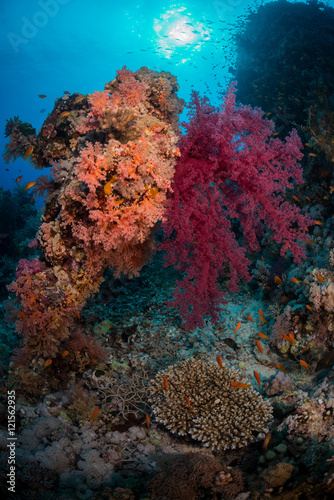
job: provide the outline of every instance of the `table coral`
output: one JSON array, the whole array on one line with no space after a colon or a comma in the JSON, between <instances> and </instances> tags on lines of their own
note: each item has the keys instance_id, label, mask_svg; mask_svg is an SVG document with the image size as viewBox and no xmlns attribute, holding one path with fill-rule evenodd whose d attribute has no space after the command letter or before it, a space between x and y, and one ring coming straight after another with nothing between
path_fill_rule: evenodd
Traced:
<instances>
[{"instance_id":1,"label":"table coral","mask_svg":"<svg viewBox=\"0 0 334 500\"><path fill-rule=\"evenodd\" d=\"M272 418L272 410L270 404L261 397L255 390L248 387L232 387L232 383L244 383L242 374L232 368L222 367L217 364L192 359L187 360L158 373L155 379L151 381L149 387L150 397L156 421L164 424L170 431L181 436L188 435L201 442L204 446L219 450L239 448L257 440L256 435L267 432Z\"/></svg>"}]
</instances>

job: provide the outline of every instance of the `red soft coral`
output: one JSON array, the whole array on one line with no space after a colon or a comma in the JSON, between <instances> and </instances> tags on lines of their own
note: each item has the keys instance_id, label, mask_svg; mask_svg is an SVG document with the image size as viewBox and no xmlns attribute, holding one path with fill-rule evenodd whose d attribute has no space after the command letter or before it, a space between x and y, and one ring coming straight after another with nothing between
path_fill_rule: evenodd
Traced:
<instances>
[{"instance_id":1,"label":"red soft coral","mask_svg":"<svg viewBox=\"0 0 334 500\"><path fill-rule=\"evenodd\" d=\"M271 229L273 239L282 244L282 255L289 249L299 263L304 253L297 240L307 240L306 230L312 221L295 206L283 201L283 194L286 188L293 188L292 179L302 183L302 172L299 163L301 142L295 130L284 141L272 137L274 122L262 118L262 110L236 104L233 85L229 90L220 109L213 108L206 98L200 99L197 93L193 93L190 109L190 121L184 125L187 132L181 143L181 156L177 163L173 186L174 193L166 213L165 232L172 237L160 247L167 250L166 264L175 264L177 269L185 273L185 277L178 283L179 289L174 292L174 306L179 307L186 326L190 328L203 324L203 316L208 312L217 321L218 306L222 298L222 292L218 290L216 283L219 274L226 272L229 277L229 288L235 291L240 279L251 279L248 271L249 261L245 254L247 249L254 251L259 250L258 236L262 234L262 227L266 226ZM243 244L239 245L234 231L238 224L243 233Z\"/></svg>"}]
</instances>

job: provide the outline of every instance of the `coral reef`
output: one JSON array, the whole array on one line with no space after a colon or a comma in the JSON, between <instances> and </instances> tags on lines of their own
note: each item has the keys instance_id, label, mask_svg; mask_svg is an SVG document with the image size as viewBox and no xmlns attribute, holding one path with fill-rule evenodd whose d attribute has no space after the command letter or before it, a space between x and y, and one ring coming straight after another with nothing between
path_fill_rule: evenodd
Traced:
<instances>
[{"instance_id":1,"label":"coral reef","mask_svg":"<svg viewBox=\"0 0 334 500\"><path fill-rule=\"evenodd\" d=\"M164 424L170 431L181 436L189 435L194 439L199 440L204 446L219 450L239 448L257 440L256 435L267 432L271 419L271 407L269 403L263 400L259 394L248 385L244 383L244 376L233 369L191 358L157 374L155 380L151 381L149 387L153 412L157 421Z\"/></svg>"},{"instance_id":2,"label":"coral reef","mask_svg":"<svg viewBox=\"0 0 334 500\"><path fill-rule=\"evenodd\" d=\"M173 197L170 201L165 216L164 229L169 239L160 246L167 251L166 265L173 265L185 275L178 285L172 304L180 310L184 326L190 329L197 325L203 326L203 317L209 313L214 321L218 320L218 306L222 301L223 294L216 284L219 274L229 276L228 286L233 292L238 290L238 282L242 279L251 280L248 270L251 261L246 257L246 251L256 251L260 249L259 236L263 234L263 227L269 227L271 238L281 245L281 256L289 251L299 264L306 253L299 243L307 240L307 226L312 224L312 219L297 207L284 200L283 195L288 188L293 189L295 184L302 183L302 170L298 162L302 157L300 150L302 144L295 130L283 142L274 136L274 123L263 117L262 110L236 104L233 84L226 94L223 105L217 109L210 105L207 97L202 98L194 91L189 108L189 122L183 124L187 133L181 139L180 146L181 156L177 163L173 183ZM235 236L242 231L242 242Z\"/></svg>"},{"instance_id":3,"label":"coral reef","mask_svg":"<svg viewBox=\"0 0 334 500\"><path fill-rule=\"evenodd\" d=\"M147 487L151 494L151 500L195 500L203 497L203 493L210 488L212 492L221 493L226 500L235 498L238 493L242 492L244 488L241 471L237 469L227 467L217 462L214 458L207 455L198 454L193 456L181 458L175 457L173 466L167 471L158 474L148 482Z\"/></svg>"},{"instance_id":4,"label":"coral reef","mask_svg":"<svg viewBox=\"0 0 334 500\"><path fill-rule=\"evenodd\" d=\"M106 354L96 340L85 335L80 319L80 313L88 297L97 292L102 281L104 271L109 266L118 277L123 273L133 277L147 261L153 251L153 230L156 222L162 218L166 196L171 184L176 158L179 154L177 147L177 115L171 119L172 113L182 111L182 102L176 97L177 83L170 73L159 73L143 68L135 73L124 68L117 72L116 80L107 84L104 92L96 92L87 96L66 94L57 100L54 109L43 125L39 135L16 119L7 126L11 141L6 149L10 151L13 143L22 145L14 150L22 156L28 146L32 149L31 161L36 167L51 166L51 182L43 178L37 189L47 189L45 212L37 237L41 258L19 263L15 281L8 288L18 297L17 328L23 339L22 349L16 358L17 378L33 368L36 386L38 377L53 379L55 374L62 372L63 378L70 367L78 373L106 358ZM155 87L164 84L164 104L161 109L156 102Z\"/></svg>"}]
</instances>

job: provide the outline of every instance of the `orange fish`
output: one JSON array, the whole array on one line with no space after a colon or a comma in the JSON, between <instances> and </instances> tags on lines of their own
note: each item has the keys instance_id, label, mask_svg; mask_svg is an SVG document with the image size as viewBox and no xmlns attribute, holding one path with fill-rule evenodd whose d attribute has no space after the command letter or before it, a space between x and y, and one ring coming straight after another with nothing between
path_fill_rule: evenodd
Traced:
<instances>
[{"instance_id":1,"label":"orange fish","mask_svg":"<svg viewBox=\"0 0 334 500\"><path fill-rule=\"evenodd\" d=\"M259 316L259 320L263 322L263 323L267 323L267 321L263 316Z\"/></svg>"},{"instance_id":2,"label":"orange fish","mask_svg":"<svg viewBox=\"0 0 334 500\"><path fill-rule=\"evenodd\" d=\"M231 386L235 388L250 388L253 387L249 384L247 384L239 382L231 382Z\"/></svg>"},{"instance_id":3,"label":"orange fish","mask_svg":"<svg viewBox=\"0 0 334 500\"><path fill-rule=\"evenodd\" d=\"M299 360L300 365L306 369L309 370L309 365L303 360Z\"/></svg>"},{"instance_id":4,"label":"orange fish","mask_svg":"<svg viewBox=\"0 0 334 500\"><path fill-rule=\"evenodd\" d=\"M82 101L85 97L86 96L81 96L81 95L79 96L75 99L73 103L74 105L77 104Z\"/></svg>"},{"instance_id":5,"label":"orange fish","mask_svg":"<svg viewBox=\"0 0 334 500\"><path fill-rule=\"evenodd\" d=\"M75 310L74 313L77 317L80 321L80 316L78 311Z\"/></svg>"},{"instance_id":6,"label":"orange fish","mask_svg":"<svg viewBox=\"0 0 334 500\"><path fill-rule=\"evenodd\" d=\"M60 115L61 118L64 117L68 116L70 113L70 111L63 111Z\"/></svg>"},{"instance_id":7,"label":"orange fish","mask_svg":"<svg viewBox=\"0 0 334 500\"><path fill-rule=\"evenodd\" d=\"M300 199L295 195L292 196L292 197L295 201L300 202Z\"/></svg>"},{"instance_id":8,"label":"orange fish","mask_svg":"<svg viewBox=\"0 0 334 500\"><path fill-rule=\"evenodd\" d=\"M42 94L37 96L42 99L43 99L47 97L46 95Z\"/></svg>"},{"instance_id":9,"label":"orange fish","mask_svg":"<svg viewBox=\"0 0 334 500\"><path fill-rule=\"evenodd\" d=\"M294 277L293 278L292 277L290 281L296 284L297 284L301 283Z\"/></svg>"},{"instance_id":10,"label":"orange fish","mask_svg":"<svg viewBox=\"0 0 334 500\"><path fill-rule=\"evenodd\" d=\"M7 390L6 386L5 388L4 386L1 391L1 394L4 394Z\"/></svg>"},{"instance_id":11,"label":"orange fish","mask_svg":"<svg viewBox=\"0 0 334 500\"><path fill-rule=\"evenodd\" d=\"M270 441L271 437L271 434L268 432L265 436L265 438L263 444L263 449L266 450Z\"/></svg>"},{"instance_id":12,"label":"orange fish","mask_svg":"<svg viewBox=\"0 0 334 500\"><path fill-rule=\"evenodd\" d=\"M282 284L282 282L281 278L280 278L277 276L275 276L274 279L275 282L280 285Z\"/></svg>"},{"instance_id":13,"label":"orange fish","mask_svg":"<svg viewBox=\"0 0 334 500\"><path fill-rule=\"evenodd\" d=\"M314 222L316 223L314 224L318 225L322 225L324 224L320 221L318 220Z\"/></svg>"},{"instance_id":14,"label":"orange fish","mask_svg":"<svg viewBox=\"0 0 334 500\"><path fill-rule=\"evenodd\" d=\"M264 263L264 258L265 257L261 256L261 259Z\"/></svg>"},{"instance_id":15,"label":"orange fish","mask_svg":"<svg viewBox=\"0 0 334 500\"><path fill-rule=\"evenodd\" d=\"M185 397L186 401L189 408L191 408L190 401L188 397L186 395Z\"/></svg>"},{"instance_id":16,"label":"orange fish","mask_svg":"<svg viewBox=\"0 0 334 500\"><path fill-rule=\"evenodd\" d=\"M260 316L264 317L264 314L262 310L260 308L258 311Z\"/></svg>"},{"instance_id":17,"label":"orange fish","mask_svg":"<svg viewBox=\"0 0 334 500\"><path fill-rule=\"evenodd\" d=\"M316 157L317 155L313 153L309 153L309 156L312 157Z\"/></svg>"},{"instance_id":18,"label":"orange fish","mask_svg":"<svg viewBox=\"0 0 334 500\"><path fill-rule=\"evenodd\" d=\"M316 242L313 240L307 240L306 244L307 243L308 244L312 244Z\"/></svg>"},{"instance_id":19,"label":"orange fish","mask_svg":"<svg viewBox=\"0 0 334 500\"><path fill-rule=\"evenodd\" d=\"M311 202L311 201L310 197L306 196L306 199Z\"/></svg>"},{"instance_id":20,"label":"orange fish","mask_svg":"<svg viewBox=\"0 0 334 500\"><path fill-rule=\"evenodd\" d=\"M280 132L277 132L273 133L273 136L277 136L279 133Z\"/></svg>"},{"instance_id":21,"label":"orange fish","mask_svg":"<svg viewBox=\"0 0 334 500\"><path fill-rule=\"evenodd\" d=\"M290 332L289 336L291 339L293 344L295 344L296 341L295 340L294 333L292 332Z\"/></svg>"},{"instance_id":22,"label":"orange fish","mask_svg":"<svg viewBox=\"0 0 334 500\"><path fill-rule=\"evenodd\" d=\"M256 341L256 345L260 351L262 353L263 353L263 349L262 346L259 341Z\"/></svg>"},{"instance_id":23,"label":"orange fish","mask_svg":"<svg viewBox=\"0 0 334 500\"><path fill-rule=\"evenodd\" d=\"M330 193L331 195L333 193L334 189L334 188L331 184L329 187Z\"/></svg>"},{"instance_id":24,"label":"orange fish","mask_svg":"<svg viewBox=\"0 0 334 500\"><path fill-rule=\"evenodd\" d=\"M305 143L306 146L311 147L313 146L309 143Z\"/></svg>"},{"instance_id":25,"label":"orange fish","mask_svg":"<svg viewBox=\"0 0 334 500\"><path fill-rule=\"evenodd\" d=\"M240 327L241 325L241 321L239 321L236 328L234 333L236 333Z\"/></svg>"},{"instance_id":26,"label":"orange fish","mask_svg":"<svg viewBox=\"0 0 334 500\"><path fill-rule=\"evenodd\" d=\"M254 323L254 321L251 315L249 315L248 314L247 319L253 323Z\"/></svg>"},{"instance_id":27,"label":"orange fish","mask_svg":"<svg viewBox=\"0 0 334 500\"><path fill-rule=\"evenodd\" d=\"M110 179L104 186L104 192L106 195L110 195L112 191L112 180Z\"/></svg>"},{"instance_id":28,"label":"orange fish","mask_svg":"<svg viewBox=\"0 0 334 500\"><path fill-rule=\"evenodd\" d=\"M325 279L319 274L318 273L317 278L318 280L322 282L325 282Z\"/></svg>"},{"instance_id":29,"label":"orange fish","mask_svg":"<svg viewBox=\"0 0 334 500\"><path fill-rule=\"evenodd\" d=\"M31 156L32 153L34 149L34 147L29 147L25 153L25 155L23 157L24 161Z\"/></svg>"},{"instance_id":30,"label":"orange fish","mask_svg":"<svg viewBox=\"0 0 334 500\"><path fill-rule=\"evenodd\" d=\"M261 388L261 380L259 375L257 371L254 371L254 375L258 384L259 388Z\"/></svg>"},{"instance_id":31,"label":"orange fish","mask_svg":"<svg viewBox=\"0 0 334 500\"><path fill-rule=\"evenodd\" d=\"M66 357L69 353L69 351L68 350L64 350L62 354L62 357Z\"/></svg>"},{"instance_id":32,"label":"orange fish","mask_svg":"<svg viewBox=\"0 0 334 500\"><path fill-rule=\"evenodd\" d=\"M150 424L150 419L148 414L146 414L146 415L145 419L146 417L146 422L148 430L149 430Z\"/></svg>"},{"instance_id":33,"label":"orange fish","mask_svg":"<svg viewBox=\"0 0 334 500\"><path fill-rule=\"evenodd\" d=\"M95 408L90 417L89 416L89 421L91 421L95 420L99 411L99 408Z\"/></svg>"},{"instance_id":34,"label":"orange fish","mask_svg":"<svg viewBox=\"0 0 334 500\"><path fill-rule=\"evenodd\" d=\"M51 365L52 363L52 359L47 359L45 362L44 367L47 367Z\"/></svg>"},{"instance_id":35,"label":"orange fish","mask_svg":"<svg viewBox=\"0 0 334 500\"><path fill-rule=\"evenodd\" d=\"M268 336L267 336L261 332L258 332L258 334L261 338L266 339L268 339Z\"/></svg>"},{"instance_id":36,"label":"orange fish","mask_svg":"<svg viewBox=\"0 0 334 500\"><path fill-rule=\"evenodd\" d=\"M31 181L27 183L24 189L26 191L33 187L36 183L35 181Z\"/></svg>"},{"instance_id":37,"label":"orange fish","mask_svg":"<svg viewBox=\"0 0 334 500\"><path fill-rule=\"evenodd\" d=\"M21 175L16 178L16 183L20 182L21 181L23 176Z\"/></svg>"},{"instance_id":38,"label":"orange fish","mask_svg":"<svg viewBox=\"0 0 334 500\"><path fill-rule=\"evenodd\" d=\"M22 320L25 321L26 319L25 313L22 311L20 311L19 315Z\"/></svg>"},{"instance_id":39,"label":"orange fish","mask_svg":"<svg viewBox=\"0 0 334 500\"><path fill-rule=\"evenodd\" d=\"M276 365L275 363L276 368L282 371L286 374L286 370L281 364L277 363Z\"/></svg>"},{"instance_id":40,"label":"orange fish","mask_svg":"<svg viewBox=\"0 0 334 500\"><path fill-rule=\"evenodd\" d=\"M168 382L167 378L164 378L164 387L166 391L168 387Z\"/></svg>"},{"instance_id":41,"label":"orange fish","mask_svg":"<svg viewBox=\"0 0 334 500\"><path fill-rule=\"evenodd\" d=\"M221 357L219 356L217 356L217 362L221 369L222 368L224 371L224 366L223 366Z\"/></svg>"},{"instance_id":42,"label":"orange fish","mask_svg":"<svg viewBox=\"0 0 334 500\"><path fill-rule=\"evenodd\" d=\"M313 312L313 310L311 306L307 305L306 304L306 308L312 312Z\"/></svg>"},{"instance_id":43,"label":"orange fish","mask_svg":"<svg viewBox=\"0 0 334 500\"><path fill-rule=\"evenodd\" d=\"M284 334L283 333L283 338L290 343L293 343L291 339L288 335Z\"/></svg>"}]
</instances>

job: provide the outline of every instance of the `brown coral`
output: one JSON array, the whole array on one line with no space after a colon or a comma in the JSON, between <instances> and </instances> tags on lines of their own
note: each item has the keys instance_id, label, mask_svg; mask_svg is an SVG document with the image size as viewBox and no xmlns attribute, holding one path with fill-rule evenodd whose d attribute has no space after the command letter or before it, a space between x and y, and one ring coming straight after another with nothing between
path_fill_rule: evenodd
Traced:
<instances>
[{"instance_id":1,"label":"brown coral","mask_svg":"<svg viewBox=\"0 0 334 500\"><path fill-rule=\"evenodd\" d=\"M272 416L272 408L254 389L233 387L231 382L244 382L242 374L230 368L222 368L217 364L209 363L191 358L167 369L159 373L154 380L150 382L150 400L152 404L156 420L164 425L172 432L181 436L188 435L202 442L204 446L219 450L239 448L257 440L254 434L267 432Z\"/></svg>"}]
</instances>

